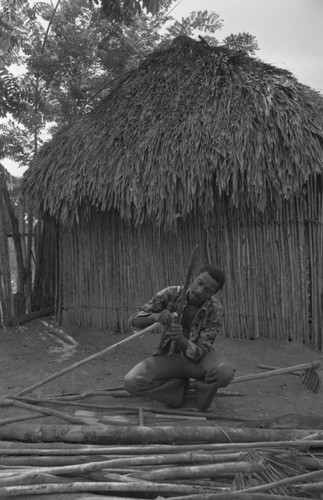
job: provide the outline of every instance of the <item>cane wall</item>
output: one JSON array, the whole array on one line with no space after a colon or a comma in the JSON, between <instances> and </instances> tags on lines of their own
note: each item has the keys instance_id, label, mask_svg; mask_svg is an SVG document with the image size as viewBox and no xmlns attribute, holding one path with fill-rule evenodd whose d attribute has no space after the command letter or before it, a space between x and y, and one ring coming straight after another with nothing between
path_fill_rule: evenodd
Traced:
<instances>
[{"instance_id":1,"label":"cane wall","mask_svg":"<svg viewBox=\"0 0 323 500\"><path fill-rule=\"evenodd\" d=\"M128 332L128 318L137 307L146 301L158 290L168 285L183 283L193 246L199 243L199 259L196 269L206 263L211 262L223 268L227 278L226 284L219 297L225 308L224 334L229 337L244 338L263 337L296 340L322 350L323 316L323 216L321 180L313 180L307 188L305 195L256 216L248 209L231 209L223 199L217 202L213 221L207 224L195 215L186 220L178 219L176 232L164 232L155 228L153 221L135 229L131 224L122 222L116 212L103 213L93 210L90 220L82 219L71 231L60 230L59 275L57 306L57 319L66 325L84 325L111 331Z\"/></svg>"}]
</instances>

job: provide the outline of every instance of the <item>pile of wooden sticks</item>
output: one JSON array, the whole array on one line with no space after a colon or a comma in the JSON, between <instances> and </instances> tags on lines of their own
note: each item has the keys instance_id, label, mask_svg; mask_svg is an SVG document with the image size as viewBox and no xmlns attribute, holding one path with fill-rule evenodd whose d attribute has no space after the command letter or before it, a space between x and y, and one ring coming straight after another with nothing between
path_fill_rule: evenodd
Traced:
<instances>
[{"instance_id":1,"label":"pile of wooden sticks","mask_svg":"<svg viewBox=\"0 0 323 500\"><path fill-rule=\"evenodd\" d=\"M12 406L18 415L0 420L0 498L19 497L29 499L100 499L105 498L122 500L147 499L168 499L211 500L236 498L270 500L306 498L319 498L323 488L323 431L313 429L263 429L219 424L219 415L187 410L171 410L126 404L119 406L86 402L89 394L43 396L36 398L9 398L1 403ZM33 417L38 420L31 423L22 421ZM95 396L101 400L102 392Z\"/></svg>"},{"instance_id":2,"label":"pile of wooden sticks","mask_svg":"<svg viewBox=\"0 0 323 500\"><path fill-rule=\"evenodd\" d=\"M33 443L1 442L0 498L18 497L27 498L39 498L40 492L46 499L61 498L92 498L135 499L178 499L202 500L240 498L276 499L315 498L322 490L323 468L322 459L323 441L311 440L296 440L287 442L207 444L149 445L108 446L59 443Z\"/></svg>"}]
</instances>

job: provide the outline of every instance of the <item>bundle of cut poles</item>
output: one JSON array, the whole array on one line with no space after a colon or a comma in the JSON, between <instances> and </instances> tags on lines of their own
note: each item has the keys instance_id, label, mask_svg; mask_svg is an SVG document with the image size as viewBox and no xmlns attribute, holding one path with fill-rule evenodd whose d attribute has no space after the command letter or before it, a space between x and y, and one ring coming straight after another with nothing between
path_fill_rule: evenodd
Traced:
<instances>
[{"instance_id":1,"label":"bundle of cut poles","mask_svg":"<svg viewBox=\"0 0 323 500\"><path fill-rule=\"evenodd\" d=\"M0 498L20 497L28 499L63 500L108 498L121 500L148 499L192 500L243 499L275 500L283 499L320 498L323 490L323 432L315 429L265 429L218 424L218 416L209 413L180 410L166 410L130 405L101 405L84 402L85 395L51 396L39 398L8 398L1 403L14 408L17 415L1 420L0 431ZM73 408L72 412L63 412L61 407ZM38 420L31 423L22 421L33 417Z\"/></svg>"}]
</instances>

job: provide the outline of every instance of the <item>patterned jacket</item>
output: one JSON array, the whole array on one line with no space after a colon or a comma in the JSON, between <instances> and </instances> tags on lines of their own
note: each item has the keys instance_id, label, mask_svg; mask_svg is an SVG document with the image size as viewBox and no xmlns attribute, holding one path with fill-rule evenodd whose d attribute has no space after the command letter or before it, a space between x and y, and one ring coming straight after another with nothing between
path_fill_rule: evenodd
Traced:
<instances>
[{"instance_id":1,"label":"patterned jacket","mask_svg":"<svg viewBox=\"0 0 323 500\"><path fill-rule=\"evenodd\" d=\"M185 335L189 341L189 345L183 355L195 362L199 362L209 352L214 349L213 344L217 335L222 329L223 307L213 295L209 300L204 303L198 310L193 320L189 334ZM178 311L182 294L183 286L169 286L159 292L136 312L130 318L130 324L133 328L132 321L139 316L146 316L153 313L158 313L167 308L175 316ZM167 328L163 328L161 339L156 352L157 355L168 353L170 343L169 332Z\"/></svg>"}]
</instances>

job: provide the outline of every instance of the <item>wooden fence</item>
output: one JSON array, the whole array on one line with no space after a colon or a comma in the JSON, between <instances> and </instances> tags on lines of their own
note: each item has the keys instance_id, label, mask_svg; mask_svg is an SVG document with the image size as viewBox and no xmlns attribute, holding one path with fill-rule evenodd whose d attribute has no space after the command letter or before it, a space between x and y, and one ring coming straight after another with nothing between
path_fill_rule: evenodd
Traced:
<instances>
[{"instance_id":1,"label":"wooden fence","mask_svg":"<svg viewBox=\"0 0 323 500\"><path fill-rule=\"evenodd\" d=\"M128 330L128 318L137 307L146 301L158 290L168 285L183 283L193 246L198 242L200 248L198 267L211 262L224 269L228 280L219 297L225 308L224 334L229 337L244 338L263 337L299 341L322 350L323 304L323 226L322 178L311 181L304 196L291 202L283 202L280 207L256 216L248 209L231 210L222 199L218 203L212 223L205 226L199 218L194 215L184 222L179 217L177 233L166 233L156 229L152 223L135 228L121 221L116 212L93 212L89 223L84 219L70 231L60 231L59 273L57 303L57 319L65 325L84 325L123 332Z\"/></svg>"}]
</instances>

